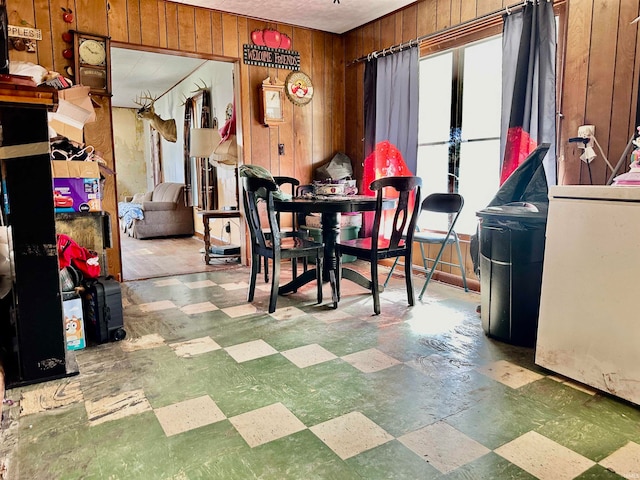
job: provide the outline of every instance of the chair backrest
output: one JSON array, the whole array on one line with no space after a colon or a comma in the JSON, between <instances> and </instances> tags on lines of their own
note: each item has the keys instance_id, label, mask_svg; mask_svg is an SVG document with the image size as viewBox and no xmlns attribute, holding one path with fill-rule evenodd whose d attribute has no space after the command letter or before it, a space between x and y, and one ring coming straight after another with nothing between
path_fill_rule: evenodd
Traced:
<instances>
[{"instance_id":1,"label":"chair backrest","mask_svg":"<svg viewBox=\"0 0 640 480\"><path fill-rule=\"evenodd\" d=\"M296 178L285 176L274 176L275 183L282 189L280 190L285 191L281 188L285 185L290 185L290 192L292 196L295 196L296 188L300 183ZM291 214L292 221L293 223L292 227L296 228L295 214ZM276 215L279 223L280 221L280 212L277 212Z\"/></svg>"},{"instance_id":2,"label":"chair backrest","mask_svg":"<svg viewBox=\"0 0 640 480\"><path fill-rule=\"evenodd\" d=\"M260 247L264 249L270 248L274 250L279 249L281 244L280 231L275 213L273 196L273 192L277 190L278 186L274 183L267 179L252 177L243 177L243 198L245 210L245 214L249 228L252 244ZM266 210L269 223L269 231L267 232L261 227L260 212L258 205L260 200L264 200L266 205ZM270 235L269 239L272 245L268 248L266 233Z\"/></svg>"},{"instance_id":3,"label":"chair backrest","mask_svg":"<svg viewBox=\"0 0 640 480\"><path fill-rule=\"evenodd\" d=\"M291 194L295 196L295 187L299 186L301 182L297 179L292 177L284 176L274 176L274 179L277 185L280 187L287 184L291 186Z\"/></svg>"},{"instance_id":4,"label":"chair backrest","mask_svg":"<svg viewBox=\"0 0 640 480\"><path fill-rule=\"evenodd\" d=\"M313 185L309 184L303 184L305 185L300 185L296 187L295 194L296 197L300 197L306 194L313 193L314 193L314 189Z\"/></svg>"},{"instance_id":5,"label":"chair backrest","mask_svg":"<svg viewBox=\"0 0 640 480\"><path fill-rule=\"evenodd\" d=\"M393 189L397 192L398 196L393 214L393 219L391 227L391 235L389 241L389 249L396 249L405 234L406 238L405 244L411 244L420 206L420 196L422 181L420 177L413 176L393 177L386 177L373 181L369 188L373 191L377 191L377 202L372 235L373 238L372 247L376 251L382 223L383 212L382 207L384 195L384 190L388 187Z\"/></svg>"},{"instance_id":6,"label":"chair backrest","mask_svg":"<svg viewBox=\"0 0 640 480\"><path fill-rule=\"evenodd\" d=\"M434 193L427 196L422 203L421 209L427 211L442 213L458 214L461 211L464 204L464 199L459 193Z\"/></svg>"},{"instance_id":7,"label":"chair backrest","mask_svg":"<svg viewBox=\"0 0 640 480\"><path fill-rule=\"evenodd\" d=\"M464 205L464 199L459 193L434 193L427 196L422 203L421 208L422 211L448 214L453 214L453 218L449 221L449 228L447 236L452 232Z\"/></svg>"}]
</instances>

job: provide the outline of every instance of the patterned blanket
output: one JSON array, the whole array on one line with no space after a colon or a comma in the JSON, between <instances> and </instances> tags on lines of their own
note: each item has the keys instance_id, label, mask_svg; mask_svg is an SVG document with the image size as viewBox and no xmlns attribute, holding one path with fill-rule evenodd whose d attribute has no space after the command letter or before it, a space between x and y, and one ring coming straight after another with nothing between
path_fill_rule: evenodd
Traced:
<instances>
[{"instance_id":1,"label":"patterned blanket","mask_svg":"<svg viewBox=\"0 0 640 480\"><path fill-rule=\"evenodd\" d=\"M131 228L134 219L143 219L144 215L141 204L129 202L118 202L118 215L124 223L125 228Z\"/></svg>"}]
</instances>

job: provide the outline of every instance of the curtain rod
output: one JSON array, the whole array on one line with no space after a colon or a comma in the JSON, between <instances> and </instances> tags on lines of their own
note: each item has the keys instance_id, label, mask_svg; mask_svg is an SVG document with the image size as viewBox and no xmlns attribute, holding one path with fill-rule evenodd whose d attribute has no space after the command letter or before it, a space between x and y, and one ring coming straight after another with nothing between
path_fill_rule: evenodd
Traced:
<instances>
[{"instance_id":1,"label":"curtain rod","mask_svg":"<svg viewBox=\"0 0 640 480\"><path fill-rule=\"evenodd\" d=\"M360 57L353 60L345 66L348 67L360 62L384 56L401 51L404 49L419 45L423 41L433 37L439 36L455 30L478 22L492 19L500 15L514 13L524 8L527 3L533 3L537 0L524 0L524 1L484 15L467 21L452 27L432 33L417 37L417 38L376 51ZM546 0L548 4L552 0ZM561 1L555 3L564 3Z\"/></svg>"}]
</instances>

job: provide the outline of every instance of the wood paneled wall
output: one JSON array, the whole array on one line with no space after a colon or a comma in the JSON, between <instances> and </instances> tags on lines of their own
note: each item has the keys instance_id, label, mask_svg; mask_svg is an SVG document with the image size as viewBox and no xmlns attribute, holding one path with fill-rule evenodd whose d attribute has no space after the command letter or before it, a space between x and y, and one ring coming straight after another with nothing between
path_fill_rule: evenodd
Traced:
<instances>
[{"instance_id":1,"label":"wood paneled wall","mask_svg":"<svg viewBox=\"0 0 640 480\"><path fill-rule=\"evenodd\" d=\"M314 169L345 148L344 39L337 35L286 25L269 23L231 14L159 0L6 0L11 22L18 18L42 30L44 40L37 42L37 54L11 51L11 59L33 62L60 73L72 62L63 58L62 51L68 47L61 38L63 32L71 29L110 36L112 41L120 46L151 49L155 51L168 50L178 54L201 56L206 58L238 61L238 111L242 129L238 137L244 163L265 166L275 175L293 176L304 182L311 182ZM302 108L285 101L285 123L276 127L264 127L260 122L259 86L268 75L284 80L290 71L245 65L241 62L243 45L250 42L251 31L268 27L275 28L292 39L292 49L300 53L301 69L311 77L314 87L314 100ZM94 146L117 173L117 162L114 158L109 98L99 99L98 121L85 127L85 141ZM108 178L105 192L104 207L112 216L115 247L108 251L109 274L118 275L121 271L117 219L115 180ZM62 22L62 7L71 8L76 16L72 24ZM284 144L285 155L278 155L278 144Z\"/></svg>"},{"instance_id":2,"label":"wood paneled wall","mask_svg":"<svg viewBox=\"0 0 640 480\"><path fill-rule=\"evenodd\" d=\"M346 66L352 60L368 53L463 23L500 10L516 2L505 0L423 0L341 36L286 25L274 24L225 13L158 0L6 0L11 22L18 18L43 30L43 40L38 42L37 55L11 51L11 60L26 60L60 72L70 62L61 56L65 46L60 35L69 28L111 36L113 42L138 48L163 49L215 59L241 59L243 43L249 43L251 30L272 26L292 37L293 49L300 52L302 70L311 76L315 90L314 100L304 108L286 104L286 123L277 127L266 128L259 123L258 87L265 77L274 76L283 79L289 72L238 64L240 90L238 94L242 131L239 136L244 162L265 166L275 174L295 176L304 182L312 180L313 169L328 160L338 151L344 151L353 159L356 175L360 177L363 158L363 106L362 87L364 63ZM611 164L616 164L634 130L639 77L639 47L638 24L629 24L639 13L640 0L566 0L565 59L560 96L559 181L564 184L584 184L589 182L585 165L579 159L580 151L567 139L576 135L578 126L588 124L596 125L596 136ZM110 166L114 166L109 99L101 99L97 122L87 127L86 140L100 150ZM604 184L609 174L601 155L592 164L593 183ZM116 218L115 183L108 180L105 195L105 208ZM119 248L109 251L109 272L117 275L121 271ZM61 7L73 8L75 23L65 24L61 17ZM278 156L278 143L285 144L285 155Z\"/></svg>"}]
</instances>

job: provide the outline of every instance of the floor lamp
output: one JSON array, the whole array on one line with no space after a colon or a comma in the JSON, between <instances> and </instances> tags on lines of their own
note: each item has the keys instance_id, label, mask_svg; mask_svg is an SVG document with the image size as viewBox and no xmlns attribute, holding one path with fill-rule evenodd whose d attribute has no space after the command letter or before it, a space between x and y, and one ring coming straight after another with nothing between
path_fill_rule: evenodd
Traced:
<instances>
[{"instance_id":1,"label":"floor lamp","mask_svg":"<svg viewBox=\"0 0 640 480\"><path fill-rule=\"evenodd\" d=\"M220 145L221 137L217 129L213 128L195 128L190 130L190 142L189 155L192 157L210 159L215 149ZM209 185L209 175L205 175L205 183L204 188L207 193L211 187L217 197L217 185ZM201 207L205 210L211 209L211 206L208 201ZM218 202L213 201L214 205ZM207 167L210 168L209 164Z\"/></svg>"},{"instance_id":2,"label":"floor lamp","mask_svg":"<svg viewBox=\"0 0 640 480\"><path fill-rule=\"evenodd\" d=\"M190 156L207 158L210 165L217 168L233 168L234 172L235 194L236 206L225 207L221 210L229 210L226 215L217 210L208 218L239 218L239 212L230 212L238 209L238 186L237 163L237 144L235 135L229 135L227 139L222 142L220 134L217 129L205 128L191 129ZM230 243L225 245L210 246L210 253L217 255L238 257L241 248ZM205 220L205 235L208 239L208 224L208 220ZM230 223L227 222L227 232L230 233Z\"/></svg>"}]
</instances>

